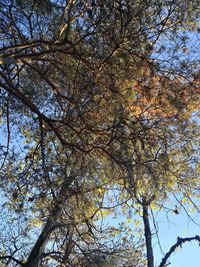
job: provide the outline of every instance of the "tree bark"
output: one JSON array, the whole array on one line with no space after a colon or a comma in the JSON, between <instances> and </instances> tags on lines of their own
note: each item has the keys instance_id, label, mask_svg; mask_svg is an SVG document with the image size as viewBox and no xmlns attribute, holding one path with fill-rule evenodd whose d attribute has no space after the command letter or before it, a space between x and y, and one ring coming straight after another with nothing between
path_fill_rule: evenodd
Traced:
<instances>
[{"instance_id":1,"label":"tree bark","mask_svg":"<svg viewBox=\"0 0 200 267\"><path fill-rule=\"evenodd\" d=\"M150 225L149 218L148 209L148 205L144 205L142 206L143 210L143 214L144 232L146 246L147 256L147 266L150 267L154 267L154 260L152 244L152 238Z\"/></svg>"},{"instance_id":2,"label":"tree bark","mask_svg":"<svg viewBox=\"0 0 200 267\"><path fill-rule=\"evenodd\" d=\"M54 207L42 231L33 248L28 258L26 264L25 262L24 267L39 267L40 265L41 259L45 249L46 244L48 241L49 237L52 232L56 227L58 224L58 220L62 211L63 204L64 206L66 202L66 201L69 196L69 194L67 194L68 189L72 182L73 182L74 178L72 175L71 177L67 177L63 183L60 190L59 194L56 200L56 203L54 203Z\"/></svg>"}]
</instances>

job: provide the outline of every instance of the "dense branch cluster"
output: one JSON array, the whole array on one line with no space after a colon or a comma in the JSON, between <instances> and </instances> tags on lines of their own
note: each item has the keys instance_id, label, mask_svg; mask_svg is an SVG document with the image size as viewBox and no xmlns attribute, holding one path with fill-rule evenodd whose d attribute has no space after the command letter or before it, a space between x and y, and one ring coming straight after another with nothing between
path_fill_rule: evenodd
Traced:
<instances>
[{"instance_id":1,"label":"dense branch cluster","mask_svg":"<svg viewBox=\"0 0 200 267\"><path fill-rule=\"evenodd\" d=\"M187 200L198 211L195 201L199 187L198 164L199 154L198 116L199 102L199 56L195 45L191 46L192 41L198 41L198 1L168 1L114 0L110 1L36 0L0 0L0 133L3 137L0 144L0 193L2 197L2 225L0 241L0 262L6 266L24 266L29 267L50 266L79 266L88 267L107 266L154 267L153 247L150 210L154 207L165 211L169 199L175 199L177 206L182 207ZM144 225L143 234L135 227L130 227L123 222L115 227L106 223L111 216L116 216L120 214L129 219L140 215ZM160 267L163 267L176 248L186 241L200 240L196 237L179 239L162 260Z\"/></svg>"}]
</instances>

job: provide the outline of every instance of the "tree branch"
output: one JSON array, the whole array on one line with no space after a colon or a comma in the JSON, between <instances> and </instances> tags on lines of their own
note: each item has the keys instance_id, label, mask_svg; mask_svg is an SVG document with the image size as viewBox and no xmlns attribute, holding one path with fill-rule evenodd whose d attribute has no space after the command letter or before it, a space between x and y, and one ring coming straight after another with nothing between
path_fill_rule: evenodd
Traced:
<instances>
[{"instance_id":1,"label":"tree branch","mask_svg":"<svg viewBox=\"0 0 200 267\"><path fill-rule=\"evenodd\" d=\"M6 259L11 260L15 262L21 266L24 266L24 262L23 264L21 261L10 255L11 256L0 256L0 260Z\"/></svg>"},{"instance_id":2,"label":"tree branch","mask_svg":"<svg viewBox=\"0 0 200 267\"><path fill-rule=\"evenodd\" d=\"M157 267L163 267L165 266L168 259L171 255L174 251L175 253L176 248L181 247L183 243L188 242L195 240L199 242L200 245L200 236L196 235L195 237L183 238L178 237L177 240L177 241L170 249L166 254L162 260L159 266Z\"/></svg>"}]
</instances>

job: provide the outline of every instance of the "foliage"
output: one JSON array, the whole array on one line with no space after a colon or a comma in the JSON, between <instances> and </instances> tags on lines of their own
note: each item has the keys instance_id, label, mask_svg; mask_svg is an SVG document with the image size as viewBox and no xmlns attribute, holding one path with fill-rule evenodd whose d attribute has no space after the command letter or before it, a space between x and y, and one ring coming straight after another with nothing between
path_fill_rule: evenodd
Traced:
<instances>
[{"instance_id":1,"label":"foliage","mask_svg":"<svg viewBox=\"0 0 200 267\"><path fill-rule=\"evenodd\" d=\"M0 260L7 266L117 266L154 267L151 222L154 218L149 215L151 208L164 210L174 197L173 207L185 207L185 203L189 203L198 211L195 201L198 197L199 181L199 137L198 133L199 85L199 63L198 54L190 43L197 39L198 25L198 1L127 1L65 1L7 0L0 2L0 46L0 116L2 139L0 149L0 159L1 193L3 197L2 209L6 217L7 226L2 231ZM112 216L120 218L121 214L126 221L114 227L106 222ZM186 240L200 240L199 237ZM174 213L179 212L177 208L173 209ZM135 221L134 231L132 220Z\"/></svg>"}]
</instances>

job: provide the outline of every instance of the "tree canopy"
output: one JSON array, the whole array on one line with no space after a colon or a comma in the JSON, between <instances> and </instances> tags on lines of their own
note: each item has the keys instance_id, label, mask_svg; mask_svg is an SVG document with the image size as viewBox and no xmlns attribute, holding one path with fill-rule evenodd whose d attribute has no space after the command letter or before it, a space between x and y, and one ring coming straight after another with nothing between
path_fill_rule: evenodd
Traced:
<instances>
[{"instance_id":1,"label":"tree canopy","mask_svg":"<svg viewBox=\"0 0 200 267\"><path fill-rule=\"evenodd\" d=\"M172 0L167 1L115 0L110 1L36 0L5 0L0 2L0 133L2 137L0 145L0 162L1 223L0 262L6 266L42 267L49 266L81 266L85 267L106 266L155 267L153 245L153 230L157 231L154 212L158 210L177 214L183 210L190 219L194 221L188 210L192 208L198 214L199 188L199 102L200 90L198 41L199 43L199 0L190 1ZM200 242L200 236L179 238L164 255L159 267L165 267L174 250L186 242L195 241ZM119 222L117 226L112 225L110 216L119 217Z\"/></svg>"}]
</instances>

